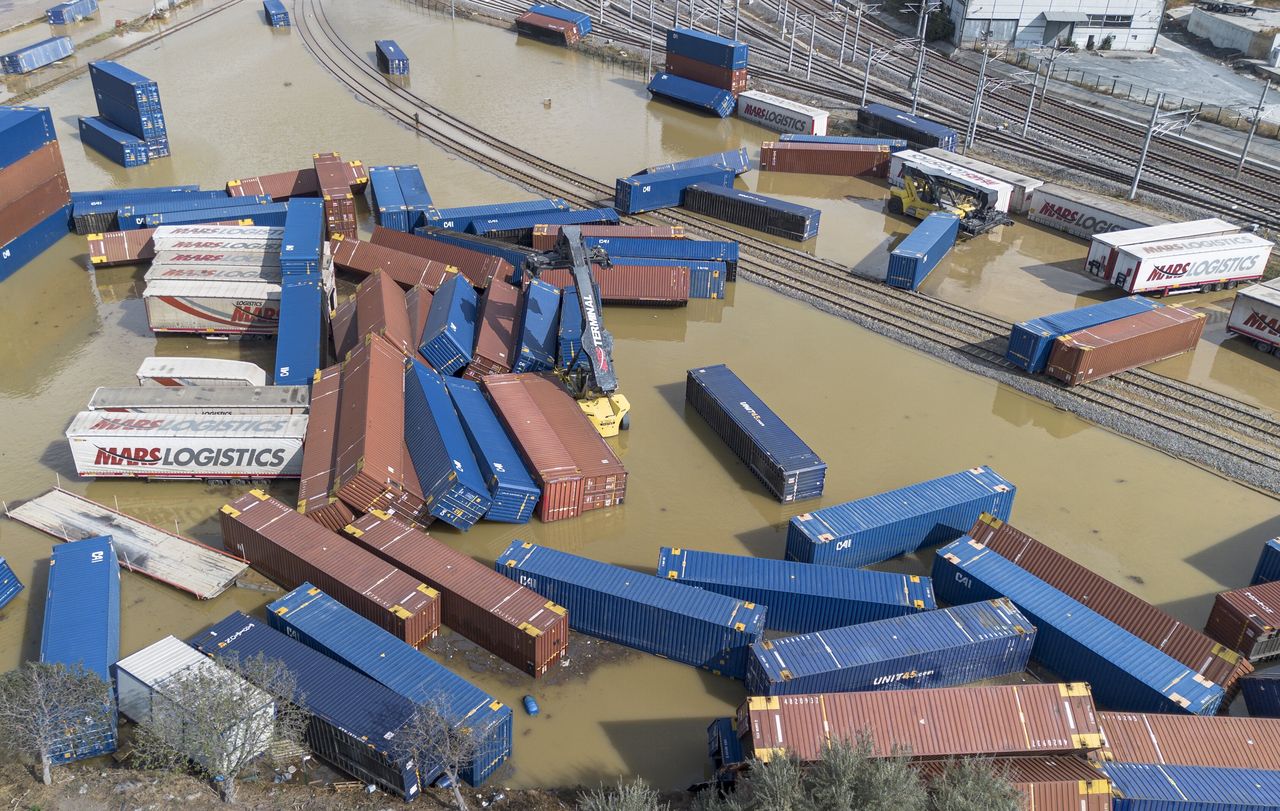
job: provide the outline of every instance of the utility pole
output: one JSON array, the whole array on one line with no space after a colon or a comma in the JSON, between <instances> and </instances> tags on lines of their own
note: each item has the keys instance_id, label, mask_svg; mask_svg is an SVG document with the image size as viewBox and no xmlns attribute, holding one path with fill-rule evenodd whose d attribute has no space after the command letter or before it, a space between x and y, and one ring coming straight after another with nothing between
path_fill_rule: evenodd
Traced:
<instances>
[{"instance_id":1,"label":"utility pole","mask_svg":"<svg viewBox=\"0 0 1280 811\"><path fill-rule=\"evenodd\" d=\"M716 0L715 31L716 35L720 37L721 31L721 21L723 0Z\"/></svg>"},{"instance_id":2,"label":"utility pole","mask_svg":"<svg viewBox=\"0 0 1280 811\"><path fill-rule=\"evenodd\" d=\"M859 46L860 38L860 29L863 18L866 14L876 14L881 8L881 4L875 4L871 5L860 2L857 7L853 47L851 54L851 58L855 57Z\"/></svg>"},{"instance_id":3,"label":"utility pole","mask_svg":"<svg viewBox=\"0 0 1280 811\"><path fill-rule=\"evenodd\" d=\"M1161 92L1157 96L1143 144L1127 199L1133 200L1136 196L1140 180L1149 152L1149 148L1153 137L1158 137L1172 133L1179 134L1186 129L1194 118L1196 112L1195 108L1183 108L1165 112L1161 110L1165 93Z\"/></svg>"},{"instance_id":4,"label":"utility pole","mask_svg":"<svg viewBox=\"0 0 1280 811\"><path fill-rule=\"evenodd\" d=\"M1261 117L1265 108L1265 100L1271 84L1271 79L1267 79L1257 106L1253 107L1254 115L1249 132L1241 152L1240 159L1235 172L1235 178L1240 178L1246 161L1249 148L1254 137Z\"/></svg>"},{"instance_id":5,"label":"utility pole","mask_svg":"<svg viewBox=\"0 0 1280 811\"><path fill-rule=\"evenodd\" d=\"M646 80L652 79L653 73L653 45L655 24L654 15L654 0L649 0L649 26L648 49L648 63Z\"/></svg>"},{"instance_id":6,"label":"utility pole","mask_svg":"<svg viewBox=\"0 0 1280 811\"><path fill-rule=\"evenodd\" d=\"M737 41L739 34L739 17L741 0L735 0L734 4L733 33L733 39Z\"/></svg>"},{"instance_id":7,"label":"utility pole","mask_svg":"<svg viewBox=\"0 0 1280 811\"><path fill-rule=\"evenodd\" d=\"M918 38L918 55L914 75L911 86L912 92L912 103L910 111L913 115L917 112L926 55L925 44L928 14L932 11L940 7L940 0L919 0L919 18L917 34Z\"/></svg>"},{"instance_id":8,"label":"utility pole","mask_svg":"<svg viewBox=\"0 0 1280 811\"><path fill-rule=\"evenodd\" d=\"M813 15L810 20L811 28L811 34L809 44L809 51L805 77L807 81L811 79L814 55L817 16Z\"/></svg>"},{"instance_id":9,"label":"utility pole","mask_svg":"<svg viewBox=\"0 0 1280 811\"><path fill-rule=\"evenodd\" d=\"M788 54L787 67L786 69L788 73L792 70L795 45L795 36L798 25L798 20L793 12L791 33L790 44ZM784 34L786 29L784 23Z\"/></svg>"},{"instance_id":10,"label":"utility pole","mask_svg":"<svg viewBox=\"0 0 1280 811\"><path fill-rule=\"evenodd\" d=\"M851 7L846 4L844 15L844 21L839 49L838 65L842 65L844 60L844 56L848 30L848 25Z\"/></svg>"},{"instance_id":11,"label":"utility pole","mask_svg":"<svg viewBox=\"0 0 1280 811\"><path fill-rule=\"evenodd\" d=\"M986 74L989 58L989 51L988 47L991 31L986 29L983 33L983 56L975 88L975 96L966 130L965 142L963 148L965 154L975 138L978 121L981 109L982 97L985 90L986 80Z\"/></svg>"},{"instance_id":12,"label":"utility pole","mask_svg":"<svg viewBox=\"0 0 1280 811\"><path fill-rule=\"evenodd\" d=\"M870 76L873 63L873 59L876 49L874 45L869 45L868 49L867 60L864 72L864 80L860 104L860 107L866 107Z\"/></svg>"},{"instance_id":13,"label":"utility pole","mask_svg":"<svg viewBox=\"0 0 1280 811\"><path fill-rule=\"evenodd\" d=\"M1127 199L1131 200L1135 199L1140 179L1148 154L1150 145L1160 113L1165 93L1159 92L1157 97L1143 144L1138 162Z\"/></svg>"},{"instance_id":14,"label":"utility pole","mask_svg":"<svg viewBox=\"0 0 1280 811\"><path fill-rule=\"evenodd\" d=\"M1032 79L1028 102L1021 132L1021 138L1025 139L1027 135L1032 114L1033 107L1036 99L1036 93L1039 83L1039 73L1040 65L1038 60L1036 66L1036 71Z\"/></svg>"}]
</instances>

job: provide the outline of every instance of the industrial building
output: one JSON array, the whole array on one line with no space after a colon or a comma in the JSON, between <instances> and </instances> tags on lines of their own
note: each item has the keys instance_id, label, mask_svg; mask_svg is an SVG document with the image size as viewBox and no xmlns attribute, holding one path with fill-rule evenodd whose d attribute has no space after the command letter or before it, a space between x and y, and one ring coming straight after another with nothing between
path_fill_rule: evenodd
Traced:
<instances>
[{"instance_id":1,"label":"industrial building","mask_svg":"<svg viewBox=\"0 0 1280 811\"><path fill-rule=\"evenodd\" d=\"M1164 13L1164 0L994 0L943 0L943 6L955 24L954 42L961 46L982 41L989 31L990 44L1032 49L1044 45L1065 45L1072 43L1084 49L1138 50L1151 51L1154 47Z\"/></svg>"}]
</instances>

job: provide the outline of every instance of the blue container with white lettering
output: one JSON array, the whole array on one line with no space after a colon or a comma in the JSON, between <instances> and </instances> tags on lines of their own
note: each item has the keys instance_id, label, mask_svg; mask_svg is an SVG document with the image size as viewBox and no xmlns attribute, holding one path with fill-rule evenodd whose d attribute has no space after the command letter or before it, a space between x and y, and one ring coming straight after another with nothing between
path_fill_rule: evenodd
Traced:
<instances>
[{"instance_id":1,"label":"blue container with white lettering","mask_svg":"<svg viewBox=\"0 0 1280 811\"><path fill-rule=\"evenodd\" d=\"M534 278L525 290L521 303L520 316L516 330L515 361L512 367L512 373L546 371L554 370L556 363L557 339L561 293L555 286Z\"/></svg>"},{"instance_id":2,"label":"blue container with white lettering","mask_svg":"<svg viewBox=\"0 0 1280 811\"><path fill-rule=\"evenodd\" d=\"M735 97L729 91L666 73L657 73L646 87L650 93L702 111L711 113L723 118L730 116L736 107Z\"/></svg>"},{"instance_id":3,"label":"blue container with white lettering","mask_svg":"<svg viewBox=\"0 0 1280 811\"><path fill-rule=\"evenodd\" d=\"M427 317L419 353L441 374L452 375L471 362L475 338L478 299L474 289L462 274L454 274L439 287L434 295Z\"/></svg>"},{"instance_id":4,"label":"blue container with white lettering","mask_svg":"<svg viewBox=\"0 0 1280 811\"><path fill-rule=\"evenodd\" d=\"M429 514L457 529L466 531L484 516L490 505L489 491L441 375L415 358L405 373L404 436Z\"/></svg>"},{"instance_id":5,"label":"blue container with white lettering","mask_svg":"<svg viewBox=\"0 0 1280 811\"><path fill-rule=\"evenodd\" d=\"M1104 761L1101 767L1113 786L1112 811L1280 811L1280 772L1255 769L1110 762Z\"/></svg>"},{"instance_id":6,"label":"blue container with white lettering","mask_svg":"<svg viewBox=\"0 0 1280 811\"><path fill-rule=\"evenodd\" d=\"M746 43L689 28L672 28L667 31L665 52L682 56L719 67L736 70L748 67L749 49Z\"/></svg>"},{"instance_id":7,"label":"blue container with white lettering","mask_svg":"<svg viewBox=\"0 0 1280 811\"><path fill-rule=\"evenodd\" d=\"M441 209L433 207L427 212L425 225L438 228L459 231L466 231L472 222L477 219L513 214L546 212L571 209L570 205L561 198L545 198L535 200L510 203L501 203Z\"/></svg>"},{"instance_id":8,"label":"blue container with white lettering","mask_svg":"<svg viewBox=\"0 0 1280 811\"><path fill-rule=\"evenodd\" d=\"M695 184L703 183L716 186L731 187L735 176L733 170L716 166L694 166L619 178L615 182L615 204L618 210L626 214L634 214L664 208L680 206L686 188Z\"/></svg>"},{"instance_id":9,"label":"blue container with white lettering","mask_svg":"<svg viewBox=\"0 0 1280 811\"><path fill-rule=\"evenodd\" d=\"M636 237L583 237L588 248L599 247L604 249L614 262L622 264L616 257L724 262L727 270L725 280L731 282L735 280L739 253L739 244L735 241L700 240L694 239L656 239Z\"/></svg>"},{"instance_id":10,"label":"blue container with white lettering","mask_svg":"<svg viewBox=\"0 0 1280 811\"><path fill-rule=\"evenodd\" d=\"M375 166L368 169L368 192L370 208L378 225L385 228L408 233L412 231L409 212L404 200L397 173L397 166Z\"/></svg>"},{"instance_id":11,"label":"blue container with white lettering","mask_svg":"<svg viewBox=\"0 0 1280 811\"><path fill-rule=\"evenodd\" d=\"M954 245L959 231L960 218L950 212L936 211L928 216L891 252L886 273L886 283L893 287L915 291L929 274L941 261Z\"/></svg>"},{"instance_id":12,"label":"blue container with white lettering","mask_svg":"<svg viewBox=\"0 0 1280 811\"><path fill-rule=\"evenodd\" d=\"M751 161L746 148L740 148L670 163L649 167L635 174L639 175L691 168L706 167L724 168L731 169L737 176L751 170Z\"/></svg>"},{"instance_id":13,"label":"blue container with white lettering","mask_svg":"<svg viewBox=\"0 0 1280 811\"><path fill-rule=\"evenodd\" d=\"M528 523L542 492L532 479L511 440L475 381L448 376L444 380L477 463L489 488L490 506L484 516L485 520L509 523Z\"/></svg>"},{"instance_id":14,"label":"blue container with white lettering","mask_svg":"<svg viewBox=\"0 0 1280 811\"><path fill-rule=\"evenodd\" d=\"M306 385L311 381L321 362L323 349L322 330L324 295L322 283L318 275L289 275L282 279L279 317L273 380L275 385Z\"/></svg>"}]
</instances>

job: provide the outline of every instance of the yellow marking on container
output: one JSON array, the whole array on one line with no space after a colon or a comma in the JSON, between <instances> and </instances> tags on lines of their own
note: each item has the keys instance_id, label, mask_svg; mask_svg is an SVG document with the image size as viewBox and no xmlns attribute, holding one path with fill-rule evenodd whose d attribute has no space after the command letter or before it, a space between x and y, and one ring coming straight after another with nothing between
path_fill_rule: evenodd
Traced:
<instances>
[{"instance_id":1,"label":"yellow marking on container","mask_svg":"<svg viewBox=\"0 0 1280 811\"><path fill-rule=\"evenodd\" d=\"M500 710L504 706L502 702L495 700L489 706L491 710L496 711Z\"/></svg>"},{"instance_id":2,"label":"yellow marking on container","mask_svg":"<svg viewBox=\"0 0 1280 811\"><path fill-rule=\"evenodd\" d=\"M563 607L549 600L544 607L549 610L561 616L566 615L566 609Z\"/></svg>"},{"instance_id":3,"label":"yellow marking on container","mask_svg":"<svg viewBox=\"0 0 1280 811\"><path fill-rule=\"evenodd\" d=\"M505 566L509 567L513 567L516 565L516 561L513 559L508 559L510 560L506 561Z\"/></svg>"},{"instance_id":4,"label":"yellow marking on container","mask_svg":"<svg viewBox=\"0 0 1280 811\"><path fill-rule=\"evenodd\" d=\"M1086 734L1072 734L1072 741L1076 748L1091 749L1100 749L1103 745L1103 740L1101 735L1097 733L1090 733Z\"/></svg>"},{"instance_id":5,"label":"yellow marking on container","mask_svg":"<svg viewBox=\"0 0 1280 811\"><path fill-rule=\"evenodd\" d=\"M522 548L529 549L527 548L531 548L535 545L531 542L523 542L522 544Z\"/></svg>"},{"instance_id":6,"label":"yellow marking on container","mask_svg":"<svg viewBox=\"0 0 1280 811\"><path fill-rule=\"evenodd\" d=\"M239 510L236 509L229 504L225 504L221 509L221 512L235 518L241 514Z\"/></svg>"},{"instance_id":7,"label":"yellow marking on container","mask_svg":"<svg viewBox=\"0 0 1280 811\"><path fill-rule=\"evenodd\" d=\"M1107 779L1099 779L1079 781L1079 791L1081 795L1109 794L1112 793L1112 783Z\"/></svg>"},{"instance_id":8,"label":"yellow marking on container","mask_svg":"<svg viewBox=\"0 0 1280 811\"><path fill-rule=\"evenodd\" d=\"M401 619L408 619L413 615L408 610L398 604L391 607L391 612Z\"/></svg>"},{"instance_id":9,"label":"yellow marking on container","mask_svg":"<svg viewBox=\"0 0 1280 811\"><path fill-rule=\"evenodd\" d=\"M351 524L347 524L344 528L344 531L352 535L357 538L362 537L365 533L361 530Z\"/></svg>"},{"instance_id":10,"label":"yellow marking on container","mask_svg":"<svg viewBox=\"0 0 1280 811\"><path fill-rule=\"evenodd\" d=\"M433 588L425 584L420 584L417 588L418 591L434 599L439 597L439 592Z\"/></svg>"},{"instance_id":11,"label":"yellow marking on container","mask_svg":"<svg viewBox=\"0 0 1280 811\"><path fill-rule=\"evenodd\" d=\"M917 599L913 601L913 607L919 610L923 610L926 606L922 600Z\"/></svg>"},{"instance_id":12,"label":"yellow marking on container","mask_svg":"<svg viewBox=\"0 0 1280 811\"><path fill-rule=\"evenodd\" d=\"M281 607L275 610L276 615L282 615L288 612L289 609L286 607Z\"/></svg>"},{"instance_id":13,"label":"yellow marking on container","mask_svg":"<svg viewBox=\"0 0 1280 811\"><path fill-rule=\"evenodd\" d=\"M229 187L238 186L242 185L240 180L229 180L226 185Z\"/></svg>"},{"instance_id":14,"label":"yellow marking on container","mask_svg":"<svg viewBox=\"0 0 1280 811\"><path fill-rule=\"evenodd\" d=\"M1060 695L1064 697L1091 697L1091 691L1087 682L1074 682L1070 683L1062 683L1058 684Z\"/></svg>"},{"instance_id":15,"label":"yellow marking on container","mask_svg":"<svg viewBox=\"0 0 1280 811\"><path fill-rule=\"evenodd\" d=\"M528 622L521 622L517 629L524 632L530 636L535 638L541 635L542 631L529 624Z\"/></svg>"}]
</instances>

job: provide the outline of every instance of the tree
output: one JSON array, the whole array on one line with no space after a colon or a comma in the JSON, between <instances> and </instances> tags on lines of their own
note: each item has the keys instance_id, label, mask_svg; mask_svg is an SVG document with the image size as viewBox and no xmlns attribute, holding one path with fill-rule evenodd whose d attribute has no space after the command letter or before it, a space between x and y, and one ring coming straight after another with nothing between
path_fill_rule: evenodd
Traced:
<instances>
[{"instance_id":1,"label":"tree","mask_svg":"<svg viewBox=\"0 0 1280 811\"><path fill-rule=\"evenodd\" d=\"M228 657L187 668L159 685L153 695L150 718L139 724L131 757L142 768L190 768L218 784L223 801L235 802L238 775L275 742L299 743L306 725L306 716L299 706L303 697L298 693L296 679L283 663L260 655L244 660Z\"/></svg>"},{"instance_id":2,"label":"tree","mask_svg":"<svg viewBox=\"0 0 1280 811\"><path fill-rule=\"evenodd\" d=\"M1010 781L1007 771L998 768L989 760L981 758L962 758L947 762L941 773L932 778L929 783L929 811L1020 811L1023 805L1023 796Z\"/></svg>"},{"instance_id":3,"label":"tree","mask_svg":"<svg viewBox=\"0 0 1280 811\"><path fill-rule=\"evenodd\" d=\"M577 803L577 811L670 811L670 805L661 801L658 792L651 787L640 777L629 783L619 779L615 787L608 789L602 786L580 796Z\"/></svg>"},{"instance_id":4,"label":"tree","mask_svg":"<svg viewBox=\"0 0 1280 811\"><path fill-rule=\"evenodd\" d=\"M53 757L68 753L74 756L83 739L75 732L111 724L115 711L110 687L95 673L59 664L29 662L0 676L0 747L41 767L43 784L50 784Z\"/></svg>"},{"instance_id":5,"label":"tree","mask_svg":"<svg viewBox=\"0 0 1280 811\"><path fill-rule=\"evenodd\" d=\"M460 791L461 772L474 761L483 743L472 730L452 720L449 716L445 699L441 697L419 705L409 722L397 734L393 745L395 753L412 759L422 771L428 768L427 764L440 767L449 782L456 806L461 811L467 811L468 807Z\"/></svg>"}]
</instances>

